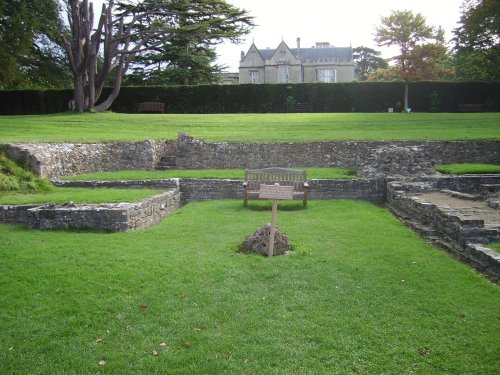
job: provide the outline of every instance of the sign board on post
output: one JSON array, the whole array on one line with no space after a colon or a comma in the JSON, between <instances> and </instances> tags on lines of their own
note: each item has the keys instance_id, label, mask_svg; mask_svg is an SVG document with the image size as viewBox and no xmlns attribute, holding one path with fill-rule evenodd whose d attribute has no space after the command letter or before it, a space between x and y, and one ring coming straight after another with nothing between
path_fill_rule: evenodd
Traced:
<instances>
[{"instance_id":1,"label":"sign board on post","mask_svg":"<svg viewBox=\"0 0 500 375\"><path fill-rule=\"evenodd\" d=\"M275 229L276 225L277 207L277 200L293 200L294 186L280 186L277 182L273 185L267 185L261 184L259 192L259 198L264 199L272 199L272 217L270 235L268 249L268 256L273 257L274 245Z\"/></svg>"},{"instance_id":2,"label":"sign board on post","mask_svg":"<svg viewBox=\"0 0 500 375\"><path fill-rule=\"evenodd\" d=\"M277 183L273 185L266 185L262 184L260 185L259 198L263 199L282 200L292 200L293 198L294 186L281 186Z\"/></svg>"}]
</instances>

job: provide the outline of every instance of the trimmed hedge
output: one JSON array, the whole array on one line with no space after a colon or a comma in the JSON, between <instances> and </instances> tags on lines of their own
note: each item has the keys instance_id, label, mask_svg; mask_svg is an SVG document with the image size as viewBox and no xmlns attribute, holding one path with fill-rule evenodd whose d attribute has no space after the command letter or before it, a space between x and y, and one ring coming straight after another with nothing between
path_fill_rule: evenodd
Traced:
<instances>
[{"instance_id":1,"label":"trimmed hedge","mask_svg":"<svg viewBox=\"0 0 500 375\"><path fill-rule=\"evenodd\" d=\"M152 101L165 102L165 113L259 113L286 112L287 101L312 103L313 112L386 112L389 108L400 109L403 101L404 84L400 82L355 82L330 84L320 83L288 84L179 86L161 87L123 87L111 110L116 112L133 113L137 112L137 103ZM417 82L411 84L409 90L409 101L411 109L418 112L457 112L459 104L479 104L487 111L500 111L500 82ZM37 91L0 91L0 114L38 114L62 112L68 110L68 103L72 96L71 90L59 90ZM104 90L103 97L109 92L109 88Z\"/></svg>"}]
</instances>

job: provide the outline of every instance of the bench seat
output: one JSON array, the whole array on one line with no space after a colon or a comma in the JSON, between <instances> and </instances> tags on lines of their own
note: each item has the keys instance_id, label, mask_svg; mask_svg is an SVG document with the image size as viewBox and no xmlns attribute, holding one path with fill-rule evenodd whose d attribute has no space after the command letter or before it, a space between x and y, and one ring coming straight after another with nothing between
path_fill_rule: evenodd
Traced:
<instances>
[{"instance_id":1,"label":"bench seat","mask_svg":"<svg viewBox=\"0 0 500 375\"><path fill-rule=\"evenodd\" d=\"M244 204L246 207L248 199L259 199L260 184L271 185L278 183L282 186L294 186L293 196L298 198L302 198L304 207L307 205L308 182L306 176L306 171L299 171L282 168L265 168L261 169L245 170L245 180L243 184L243 194Z\"/></svg>"}]
</instances>

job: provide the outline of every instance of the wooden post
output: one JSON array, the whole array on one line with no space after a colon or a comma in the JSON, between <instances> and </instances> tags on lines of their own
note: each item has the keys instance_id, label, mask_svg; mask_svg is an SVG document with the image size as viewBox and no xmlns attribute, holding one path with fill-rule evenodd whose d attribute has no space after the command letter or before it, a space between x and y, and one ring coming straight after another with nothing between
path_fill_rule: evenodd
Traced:
<instances>
[{"instance_id":1,"label":"wooden post","mask_svg":"<svg viewBox=\"0 0 500 375\"><path fill-rule=\"evenodd\" d=\"M277 208L277 203L278 201L274 199L273 201L272 199L272 218L271 225L269 242L268 249L268 257L272 257L273 256L274 248L275 230L276 226Z\"/></svg>"},{"instance_id":2,"label":"wooden post","mask_svg":"<svg viewBox=\"0 0 500 375\"><path fill-rule=\"evenodd\" d=\"M260 185L259 198L264 199L272 199L272 218L268 248L268 257L272 257L274 250L274 243L276 223L278 199L286 199L290 200L293 199L293 194L294 186L280 186L278 182L273 185L266 185L262 184Z\"/></svg>"}]
</instances>

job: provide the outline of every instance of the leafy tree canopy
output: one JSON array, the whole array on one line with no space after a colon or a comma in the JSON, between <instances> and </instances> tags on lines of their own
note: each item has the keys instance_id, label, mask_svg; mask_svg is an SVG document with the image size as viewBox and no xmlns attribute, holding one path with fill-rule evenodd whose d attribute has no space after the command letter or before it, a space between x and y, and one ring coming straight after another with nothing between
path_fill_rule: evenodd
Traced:
<instances>
[{"instance_id":1,"label":"leafy tree canopy","mask_svg":"<svg viewBox=\"0 0 500 375\"><path fill-rule=\"evenodd\" d=\"M147 52L154 56L154 51L163 51L165 46L174 45L182 49L171 53L178 57L177 65L185 62L185 53L179 53L183 48L187 51L197 46L209 46L217 43L224 39L237 40L242 35L248 32L252 24L252 17L248 16L245 11L234 7L221 0L150 0L136 1L126 0L120 1L108 0L104 5L96 20L92 4L87 0L68 0L68 16L71 32L66 34L60 27L65 48L73 75L74 89L74 108L80 112L90 110L103 111L109 108L118 95L124 77L129 68L135 64L137 57ZM112 90L106 98L101 99L103 84L113 76ZM203 58L212 58L208 53ZM159 64L165 59L161 57Z\"/></svg>"},{"instance_id":2,"label":"leafy tree canopy","mask_svg":"<svg viewBox=\"0 0 500 375\"><path fill-rule=\"evenodd\" d=\"M496 0L465 0L462 6L462 14L459 22L460 26L454 30L455 38L455 57L457 73L457 78L465 80L491 80L500 81L500 1Z\"/></svg>"},{"instance_id":3,"label":"leafy tree canopy","mask_svg":"<svg viewBox=\"0 0 500 375\"><path fill-rule=\"evenodd\" d=\"M355 68L355 72L361 81L365 81L370 73L378 69L384 69L388 67L387 61L381 57L381 53L371 48L361 46L353 49L353 56L356 67Z\"/></svg>"},{"instance_id":4,"label":"leafy tree canopy","mask_svg":"<svg viewBox=\"0 0 500 375\"><path fill-rule=\"evenodd\" d=\"M400 54L392 58L396 65L384 70L378 70L371 75L370 79L385 77L401 80L405 83L404 104L404 109L408 109L408 85L411 81L440 79L452 73L447 66L447 49L444 45L444 31L440 28L434 28L428 25L425 17L419 13L415 14L411 10L394 11L388 16L382 17L380 26L376 27L375 40L379 46L399 46Z\"/></svg>"},{"instance_id":5,"label":"leafy tree canopy","mask_svg":"<svg viewBox=\"0 0 500 375\"><path fill-rule=\"evenodd\" d=\"M54 88L69 87L69 76L63 52L60 44L57 24L58 20L58 0L0 0L0 89Z\"/></svg>"}]
</instances>

